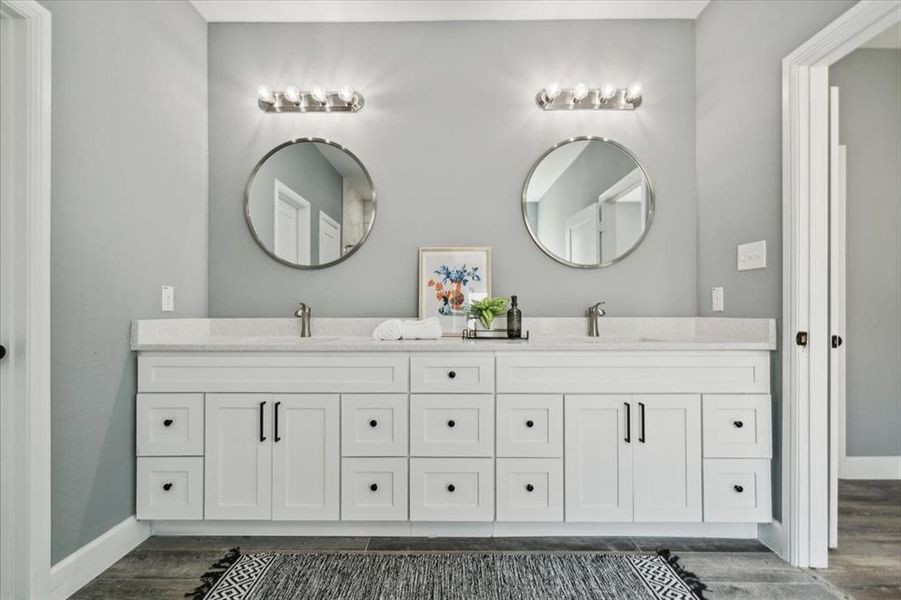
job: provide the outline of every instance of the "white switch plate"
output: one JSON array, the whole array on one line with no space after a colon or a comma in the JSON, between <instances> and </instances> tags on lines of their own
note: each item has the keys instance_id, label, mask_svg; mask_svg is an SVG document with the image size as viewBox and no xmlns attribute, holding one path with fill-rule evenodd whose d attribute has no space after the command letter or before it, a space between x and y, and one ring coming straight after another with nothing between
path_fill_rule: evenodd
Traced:
<instances>
[{"instance_id":1,"label":"white switch plate","mask_svg":"<svg viewBox=\"0 0 901 600\"><path fill-rule=\"evenodd\" d=\"M174 286L164 285L162 286L161 301L161 308L162 312L174 312Z\"/></svg>"},{"instance_id":2,"label":"white switch plate","mask_svg":"<svg viewBox=\"0 0 901 600\"><path fill-rule=\"evenodd\" d=\"M757 269L766 269L766 241L762 240L755 242L739 245L737 249L737 267L738 271L752 270Z\"/></svg>"},{"instance_id":3,"label":"white switch plate","mask_svg":"<svg viewBox=\"0 0 901 600\"><path fill-rule=\"evenodd\" d=\"M712 290L712 312L724 312L724 287L713 287Z\"/></svg>"}]
</instances>

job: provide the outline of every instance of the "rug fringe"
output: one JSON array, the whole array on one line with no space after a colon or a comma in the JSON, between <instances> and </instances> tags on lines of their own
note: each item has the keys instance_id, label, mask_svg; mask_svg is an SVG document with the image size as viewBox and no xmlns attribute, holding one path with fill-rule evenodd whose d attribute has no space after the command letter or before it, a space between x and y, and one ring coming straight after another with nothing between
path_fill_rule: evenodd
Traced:
<instances>
[{"instance_id":1,"label":"rug fringe","mask_svg":"<svg viewBox=\"0 0 901 600\"><path fill-rule=\"evenodd\" d=\"M679 562L679 557L673 554L667 549L657 550L657 554L667 562L684 582L688 585L694 595L700 600L704 600L703 591L709 588L705 585L695 573L685 570Z\"/></svg>"},{"instance_id":2,"label":"rug fringe","mask_svg":"<svg viewBox=\"0 0 901 600\"><path fill-rule=\"evenodd\" d=\"M224 574L238 559L241 555L240 548L237 547L230 550L220 559L211 566L200 578L201 584L191 592L185 594L185 598L191 598L194 600L202 600L215 584Z\"/></svg>"}]
</instances>

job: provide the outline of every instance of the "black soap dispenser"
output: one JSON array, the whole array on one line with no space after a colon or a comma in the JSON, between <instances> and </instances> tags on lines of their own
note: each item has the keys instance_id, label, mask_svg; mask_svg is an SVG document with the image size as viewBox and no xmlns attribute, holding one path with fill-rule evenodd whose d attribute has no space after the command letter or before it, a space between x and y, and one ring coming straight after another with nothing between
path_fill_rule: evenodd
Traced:
<instances>
[{"instance_id":1,"label":"black soap dispenser","mask_svg":"<svg viewBox=\"0 0 901 600\"><path fill-rule=\"evenodd\" d=\"M507 338L518 339L522 337L522 315L517 303L517 296L513 295L511 298L511 306L507 313Z\"/></svg>"}]
</instances>

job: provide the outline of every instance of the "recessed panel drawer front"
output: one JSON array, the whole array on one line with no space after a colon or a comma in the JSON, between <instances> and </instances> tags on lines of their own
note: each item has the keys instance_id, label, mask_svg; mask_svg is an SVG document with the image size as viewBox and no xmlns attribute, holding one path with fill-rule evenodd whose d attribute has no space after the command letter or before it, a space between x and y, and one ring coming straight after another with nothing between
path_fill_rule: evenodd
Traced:
<instances>
[{"instance_id":1,"label":"recessed panel drawer front","mask_svg":"<svg viewBox=\"0 0 901 600\"><path fill-rule=\"evenodd\" d=\"M423 393L488 393L494 391L494 356L489 354L446 354L412 356L410 360L411 376L411 391Z\"/></svg>"},{"instance_id":2,"label":"recessed panel drawer front","mask_svg":"<svg viewBox=\"0 0 901 600\"><path fill-rule=\"evenodd\" d=\"M406 458L344 458L342 462L341 520L408 520L408 470Z\"/></svg>"},{"instance_id":3,"label":"recessed panel drawer front","mask_svg":"<svg viewBox=\"0 0 901 600\"><path fill-rule=\"evenodd\" d=\"M137 461L137 484L136 517L140 520L166 520L185 519L198 520L203 518L203 457L139 457Z\"/></svg>"},{"instance_id":4,"label":"recessed panel drawer front","mask_svg":"<svg viewBox=\"0 0 901 600\"><path fill-rule=\"evenodd\" d=\"M413 394L411 398L411 415L410 430L411 456L484 457L494 456L494 397L490 395L452 395L448 394L422 395Z\"/></svg>"},{"instance_id":5,"label":"recessed panel drawer front","mask_svg":"<svg viewBox=\"0 0 901 600\"><path fill-rule=\"evenodd\" d=\"M138 456L199 456L203 454L204 440L204 402L202 394L137 394L136 415L136 448Z\"/></svg>"},{"instance_id":6,"label":"recessed panel drawer front","mask_svg":"<svg viewBox=\"0 0 901 600\"><path fill-rule=\"evenodd\" d=\"M703 395L703 415L704 457L709 458L770 458L772 454L771 400L769 395L752 395Z\"/></svg>"},{"instance_id":7,"label":"recessed panel drawer front","mask_svg":"<svg viewBox=\"0 0 901 600\"><path fill-rule=\"evenodd\" d=\"M408 448L408 396L404 394L374 394L370 395L346 394L342 396L342 456L406 456Z\"/></svg>"},{"instance_id":8,"label":"recessed panel drawer front","mask_svg":"<svg viewBox=\"0 0 901 600\"><path fill-rule=\"evenodd\" d=\"M772 503L771 490L770 459L704 459L704 520L708 522L768 522L772 520L771 507Z\"/></svg>"},{"instance_id":9,"label":"recessed panel drawer front","mask_svg":"<svg viewBox=\"0 0 901 600\"><path fill-rule=\"evenodd\" d=\"M497 455L507 457L563 457L563 397L559 395L497 395Z\"/></svg>"},{"instance_id":10,"label":"recessed panel drawer front","mask_svg":"<svg viewBox=\"0 0 901 600\"><path fill-rule=\"evenodd\" d=\"M563 459L507 458L498 458L496 468L497 521L530 521L557 522L563 520Z\"/></svg>"},{"instance_id":11,"label":"recessed panel drawer front","mask_svg":"<svg viewBox=\"0 0 901 600\"><path fill-rule=\"evenodd\" d=\"M412 458L410 462L410 521L492 521L494 514L494 459L422 458Z\"/></svg>"}]
</instances>

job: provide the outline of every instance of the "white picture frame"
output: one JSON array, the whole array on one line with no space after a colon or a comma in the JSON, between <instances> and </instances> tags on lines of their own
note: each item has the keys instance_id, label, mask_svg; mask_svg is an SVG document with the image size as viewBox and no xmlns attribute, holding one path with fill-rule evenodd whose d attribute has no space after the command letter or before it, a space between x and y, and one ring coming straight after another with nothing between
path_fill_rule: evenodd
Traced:
<instances>
[{"instance_id":1,"label":"white picture frame","mask_svg":"<svg viewBox=\"0 0 901 600\"><path fill-rule=\"evenodd\" d=\"M491 248L482 246L476 247L420 247L419 252L418 284L419 290L418 315L420 319L439 317L445 335L460 336L467 325L467 306L472 303L491 296Z\"/></svg>"}]
</instances>

